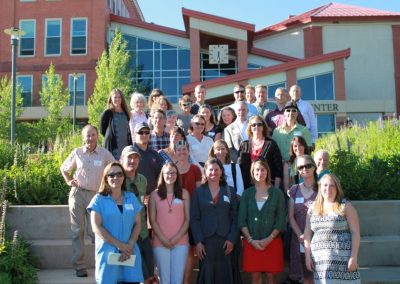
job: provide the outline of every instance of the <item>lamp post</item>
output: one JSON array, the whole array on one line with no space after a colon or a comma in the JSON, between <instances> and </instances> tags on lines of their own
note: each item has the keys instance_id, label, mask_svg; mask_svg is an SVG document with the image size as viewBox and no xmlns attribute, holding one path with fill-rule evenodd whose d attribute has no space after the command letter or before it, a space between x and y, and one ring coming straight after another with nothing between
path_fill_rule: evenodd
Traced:
<instances>
[{"instance_id":1,"label":"lamp post","mask_svg":"<svg viewBox=\"0 0 400 284\"><path fill-rule=\"evenodd\" d=\"M73 132L75 135L76 119L76 97L77 85L77 81L80 75L76 73L74 73L70 76L72 76L74 81L73 82Z\"/></svg>"},{"instance_id":2,"label":"lamp post","mask_svg":"<svg viewBox=\"0 0 400 284\"><path fill-rule=\"evenodd\" d=\"M12 28L5 29L4 32L9 35L11 36L12 54L12 81L11 114L11 144L14 145L15 141L15 125L16 115L15 111L16 99L16 62L17 54L18 42L21 36L25 35L25 32L17 28L11 27Z\"/></svg>"}]
</instances>

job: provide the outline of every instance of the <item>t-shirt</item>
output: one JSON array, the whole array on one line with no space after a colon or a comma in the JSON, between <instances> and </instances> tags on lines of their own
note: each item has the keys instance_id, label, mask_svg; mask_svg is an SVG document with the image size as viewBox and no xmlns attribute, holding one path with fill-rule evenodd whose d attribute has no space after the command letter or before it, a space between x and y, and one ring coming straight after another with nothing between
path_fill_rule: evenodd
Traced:
<instances>
[{"instance_id":1,"label":"t-shirt","mask_svg":"<svg viewBox=\"0 0 400 284\"><path fill-rule=\"evenodd\" d=\"M193 192L196 187L196 182L200 182L201 180L202 175L201 171L199 167L193 164L191 164L188 171L186 173L180 174L182 182L182 187L187 190L191 197Z\"/></svg>"}]
</instances>

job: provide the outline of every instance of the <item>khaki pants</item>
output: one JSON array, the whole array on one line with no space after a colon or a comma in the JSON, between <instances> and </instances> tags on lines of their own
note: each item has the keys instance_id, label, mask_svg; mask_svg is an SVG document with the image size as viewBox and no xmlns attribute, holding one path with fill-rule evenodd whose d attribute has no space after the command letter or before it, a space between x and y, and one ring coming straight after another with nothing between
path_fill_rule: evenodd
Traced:
<instances>
[{"instance_id":1,"label":"khaki pants","mask_svg":"<svg viewBox=\"0 0 400 284\"><path fill-rule=\"evenodd\" d=\"M84 236L85 228L85 224L87 229L87 235L93 239L94 235L91 229L90 220L90 215L86 209L96 192L78 188L72 187L69 196L69 208L71 225L72 237L72 263L74 268L78 270L81 269L86 269L85 250Z\"/></svg>"}]
</instances>

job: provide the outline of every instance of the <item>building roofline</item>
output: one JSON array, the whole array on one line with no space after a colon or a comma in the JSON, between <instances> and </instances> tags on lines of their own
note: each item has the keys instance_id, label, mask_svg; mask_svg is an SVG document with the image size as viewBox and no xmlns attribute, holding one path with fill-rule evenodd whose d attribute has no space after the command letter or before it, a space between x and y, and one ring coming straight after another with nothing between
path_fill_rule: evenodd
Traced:
<instances>
[{"instance_id":1,"label":"building roofline","mask_svg":"<svg viewBox=\"0 0 400 284\"><path fill-rule=\"evenodd\" d=\"M110 21L128 25L154 31L184 38L188 38L188 36L186 32L181 30L171 28L151 23L143 22L138 20L132 19L127 18L111 14L110 17Z\"/></svg>"},{"instance_id":2,"label":"building roofline","mask_svg":"<svg viewBox=\"0 0 400 284\"><path fill-rule=\"evenodd\" d=\"M259 56L275 60L284 62L288 62L293 61L301 59L299 58L293 57L286 55L270 51L254 47L251 47L251 49L249 51L250 54Z\"/></svg>"},{"instance_id":3,"label":"building roofline","mask_svg":"<svg viewBox=\"0 0 400 284\"><path fill-rule=\"evenodd\" d=\"M138 0L129 0L133 5L137 14L139 17L141 21L145 22L145 19L140 7L137 1Z\"/></svg>"},{"instance_id":4,"label":"building roofline","mask_svg":"<svg viewBox=\"0 0 400 284\"><path fill-rule=\"evenodd\" d=\"M200 83L206 87L215 87L231 83L234 83L275 73L289 70L311 65L343 58L347 58L350 56L351 50L350 48L338 51L321 55L311 57L304 59L297 60L255 70L250 70L238 73L239 74L231 75L226 77L209 80L201 82L193 82L182 87L182 93L191 93L194 89L196 85Z\"/></svg>"}]
</instances>

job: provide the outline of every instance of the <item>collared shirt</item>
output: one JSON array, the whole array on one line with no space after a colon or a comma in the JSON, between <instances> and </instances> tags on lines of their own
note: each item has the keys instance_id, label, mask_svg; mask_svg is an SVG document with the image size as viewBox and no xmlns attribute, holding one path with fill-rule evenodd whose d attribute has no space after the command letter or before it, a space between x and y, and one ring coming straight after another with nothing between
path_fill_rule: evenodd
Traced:
<instances>
[{"instance_id":1,"label":"collared shirt","mask_svg":"<svg viewBox=\"0 0 400 284\"><path fill-rule=\"evenodd\" d=\"M147 186L147 179L142 174L138 173L137 172L134 178L126 177L126 187L127 191L132 192L133 192L142 206L144 207L144 199L146 194ZM147 238L149 235L148 229L146 223L147 225L147 214L146 210L143 210L141 216L141 226L140 237L143 239ZM138 192L134 192L134 185Z\"/></svg>"},{"instance_id":2,"label":"collared shirt","mask_svg":"<svg viewBox=\"0 0 400 284\"><path fill-rule=\"evenodd\" d=\"M248 120L247 120L243 122L239 119L238 118L235 122L239 127L241 131L241 134L243 138L243 141L248 140L248 136L246 131L247 129L248 124Z\"/></svg>"},{"instance_id":3,"label":"collared shirt","mask_svg":"<svg viewBox=\"0 0 400 284\"><path fill-rule=\"evenodd\" d=\"M272 137L278 145L279 148L283 159L283 161L287 161L291 158L289 153L291 140L296 136L300 136L304 138L307 144L307 146L311 146L311 138L309 130L306 127L299 124L296 124L292 129L288 131L285 126L287 125L285 123L284 125L278 126L274 131Z\"/></svg>"},{"instance_id":4,"label":"collared shirt","mask_svg":"<svg viewBox=\"0 0 400 284\"><path fill-rule=\"evenodd\" d=\"M265 116L265 121L272 131L277 127L282 125L286 123L286 119L284 115L284 111L283 107L281 110L277 107L273 110L269 111L266 117ZM306 126L306 124L302 115L300 111L297 118L297 123Z\"/></svg>"},{"instance_id":5,"label":"collared shirt","mask_svg":"<svg viewBox=\"0 0 400 284\"><path fill-rule=\"evenodd\" d=\"M276 108L276 104L275 103L267 102L262 105L260 105L256 102L251 105L255 106L258 112L258 116L259 115L264 118L266 117L269 112L270 111L275 109Z\"/></svg>"},{"instance_id":6,"label":"collared shirt","mask_svg":"<svg viewBox=\"0 0 400 284\"><path fill-rule=\"evenodd\" d=\"M190 135L187 136L187 141L189 145L190 151L190 156L194 162L203 163L207 162L209 150L211 149L213 144L213 140L210 137L203 135L202 140L200 141L194 136L190 134Z\"/></svg>"},{"instance_id":7,"label":"collared shirt","mask_svg":"<svg viewBox=\"0 0 400 284\"><path fill-rule=\"evenodd\" d=\"M311 104L305 100L299 99L297 102L297 106L299 109L303 117L306 124L306 126L310 132L311 136L311 142L314 144L318 136L317 121L317 119L315 115L314 110Z\"/></svg>"},{"instance_id":8,"label":"collared shirt","mask_svg":"<svg viewBox=\"0 0 400 284\"><path fill-rule=\"evenodd\" d=\"M152 129L150 136L150 147L156 151L167 148L169 146L170 142L170 137L164 130L161 136L158 136Z\"/></svg>"},{"instance_id":9,"label":"collared shirt","mask_svg":"<svg viewBox=\"0 0 400 284\"><path fill-rule=\"evenodd\" d=\"M251 116L255 115L259 115L259 114L256 107L253 105L246 102L245 102L248 108L248 116L247 114L248 120ZM238 108L239 104L235 102L232 104L228 106L235 110L236 116L238 112Z\"/></svg>"},{"instance_id":10,"label":"collared shirt","mask_svg":"<svg viewBox=\"0 0 400 284\"><path fill-rule=\"evenodd\" d=\"M113 157L109 151L102 147L98 146L91 152L88 151L85 146L74 149L60 167L61 171L70 173L74 170L76 170L73 176L74 179L78 180L80 187L89 190L94 191L98 191L101 181L104 169L108 164L115 161L114 157Z\"/></svg>"}]
</instances>

